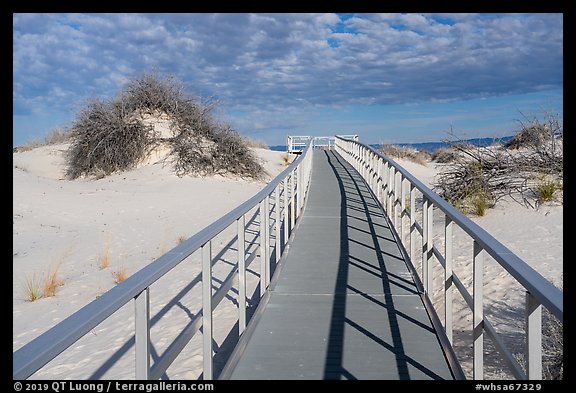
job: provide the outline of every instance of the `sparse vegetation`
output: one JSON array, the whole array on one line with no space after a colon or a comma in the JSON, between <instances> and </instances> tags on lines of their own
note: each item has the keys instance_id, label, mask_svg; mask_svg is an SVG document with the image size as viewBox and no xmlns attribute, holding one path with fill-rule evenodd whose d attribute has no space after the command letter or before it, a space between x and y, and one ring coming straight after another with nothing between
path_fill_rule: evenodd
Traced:
<instances>
[{"instance_id":1,"label":"sparse vegetation","mask_svg":"<svg viewBox=\"0 0 576 393\"><path fill-rule=\"evenodd\" d=\"M112 271L112 275L116 284L119 284L126 280L128 276L127 268L123 265L122 265L118 267L118 269L113 272Z\"/></svg>"},{"instance_id":2,"label":"sparse vegetation","mask_svg":"<svg viewBox=\"0 0 576 393\"><path fill-rule=\"evenodd\" d=\"M563 323L556 318L549 310L544 307L542 309L542 378L545 380L563 380ZM526 367L526 358L524 352L515 354L516 359L525 370ZM562 284L559 288L562 289Z\"/></svg>"},{"instance_id":3,"label":"sparse vegetation","mask_svg":"<svg viewBox=\"0 0 576 393\"><path fill-rule=\"evenodd\" d=\"M546 309L544 309L542 314L543 324L542 322L543 340L543 378L549 380L559 380L563 379L563 323L560 321Z\"/></svg>"},{"instance_id":4,"label":"sparse vegetation","mask_svg":"<svg viewBox=\"0 0 576 393\"><path fill-rule=\"evenodd\" d=\"M381 153L386 156L391 158L395 158L404 159L423 165L430 161L431 157L431 153L424 151L420 151L412 148L406 147L402 147L394 145L385 145L380 148Z\"/></svg>"},{"instance_id":5,"label":"sparse vegetation","mask_svg":"<svg viewBox=\"0 0 576 393\"><path fill-rule=\"evenodd\" d=\"M282 165L285 166L289 166L291 162L291 158L292 158L290 153L286 152L281 157L282 161Z\"/></svg>"},{"instance_id":6,"label":"sparse vegetation","mask_svg":"<svg viewBox=\"0 0 576 393\"><path fill-rule=\"evenodd\" d=\"M110 256L109 252L110 246L110 241L109 237L107 237L104 243L102 253L99 260L99 265L100 270L104 270L110 266Z\"/></svg>"},{"instance_id":7,"label":"sparse vegetation","mask_svg":"<svg viewBox=\"0 0 576 393\"><path fill-rule=\"evenodd\" d=\"M48 298L46 297L51 297L55 296L56 291L57 287L64 285L64 281L60 278L58 273L59 271L59 266L57 266L49 270L46 275L43 281L43 297Z\"/></svg>"},{"instance_id":8,"label":"sparse vegetation","mask_svg":"<svg viewBox=\"0 0 576 393\"><path fill-rule=\"evenodd\" d=\"M42 141L35 139L29 141L25 144L21 146L17 146L13 148L13 153L17 153L22 152L29 151L39 147L49 145L61 143L65 143L70 141L70 131L62 128L57 128L46 134Z\"/></svg>"},{"instance_id":9,"label":"sparse vegetation","mask_svg":"<svg viewBox=\"0 0 576 393\"><path fill-rule=\"evenodd\" d=\"M449 146L455 151L437 177L434 189L445 199L466 213L485 213L485 209L494 206L498 200L505 196L531 207L535 207L544 202L551 200L558 190L562 189L563 170L562 127L557 118L548 116L545 124L532 120L528 124L522 123L517 135L534 135L537 129L536 137L520 137L516 140L522 141L522 151L518 151L519 142L512 144L513 150L504 146L470 147L457 142ZM546 130L545 138L543 130Z\"/></svg>"},{"instance_id":10,"label":"sparse vegetation","mask_svg":"<svg viewBox=\"0 0 576 393\"><path fill-rule=\"evenodd\" d=\"M33 302L41 298L42 294L40 285L40 281L36 275L32 274L31 276L27 275L24 279L24 296L27 301Z\"/></svg>"},{"instance_id":11,"label":"sparse vegetation","mask_svg":"<svg viewBox=\"0 0 576 393\"><path fill-rule=\"evenodd\" d=\"M162 78L155 74L144 74L135 78L112 100L91 100L77 115L70 129L71 144L67 156L67 174L72 179L82 176L105 176L115 172L132 169L148 156L153 149L162 144L169 146L169 158L177 175L181 176L193 174L203 175L220 174L230 174L248 178L259 179L265 175L264 170L242 137L228 125L217 121L212 114L216 102L201 103L199 99L185 92L182 84L171 77ZM162 136L148 119L164 116L170 120L170 136Z\"/></svg>"},{"instance_id":12,"label":"sparse vegetation","mask_svg":"<svg viewBox=\"0 0 576 393\"><path fill-rule=\"evenodd\" d=\"M177 240L177 244L179 245L183 243L187 240L187 237L183 235L182 235L180 236L179 236Z\"/></svg>"},{"instance_id":13,"label":"sparse vegetation","mask_svg":"<svg viewBox=\"0 0 576 393\"><path fill-rule=\"evenodd\" d=\"M250 147L257 148L266 149L270 149L269 145L264 141L259 139L254 139L244 138L246 145Z\"/></svg>"},{"instance_id":14,"label":"sparse vegetation","mask_svg":"<svg viewBox=\"0 0 576 393\"><path fill-rule=\"evenodd\" d=\"M540 203L551 201L560 187L558 183L553 180L545 179L536 184L535 190L537 198Z\"/></svg>"}]
</instances>

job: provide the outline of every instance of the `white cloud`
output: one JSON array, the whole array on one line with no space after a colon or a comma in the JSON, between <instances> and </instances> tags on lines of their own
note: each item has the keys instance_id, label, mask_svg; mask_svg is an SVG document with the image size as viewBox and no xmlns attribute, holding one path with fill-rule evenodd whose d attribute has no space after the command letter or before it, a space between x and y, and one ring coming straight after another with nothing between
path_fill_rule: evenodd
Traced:
<instances>
[{"instance_id":1,"label":"white cloud","mask_svg":"<svg viewBox=\"0 0 576 393\"><path fill-rule=\"evenodd\" d=\"M218 96L230 112L241 111L253 113L242 118L246 122L258 120L262 126L277 127L279 117L284 123L301 112L304 119L320 107L342 107L353 104L381 104L441 100L454 100L505 94L517 94L562 86L563 36L562 14L477 15L473 14L362 14L341 20L337 14L14 14L13 19L13 96L15 111L31 111L31 105L64 110L87 95L112 96L133 74L151 69L174 74L184 81L192 93L207 96Z\"/></svg>"}]
</instances>

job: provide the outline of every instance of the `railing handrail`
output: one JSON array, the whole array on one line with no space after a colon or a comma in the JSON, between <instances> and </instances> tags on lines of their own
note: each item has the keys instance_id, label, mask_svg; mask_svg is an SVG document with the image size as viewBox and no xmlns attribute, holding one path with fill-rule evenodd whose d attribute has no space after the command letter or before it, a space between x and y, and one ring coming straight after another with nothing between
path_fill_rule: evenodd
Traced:
<instances>
[{"instance_id":1,"label":"railing handrail","mask_svg":"<svg viewBox=\"0 0 576 393\"><path fill-rule=\"evenodd\" d=\"M558 319L563 322L563 293L529 265L477 224L463 214L407 171L393 160L385 156L373 148L357 141L342 138L337 136L337 138L357 144L369 150L393 166L427 198L431 201L462 229L475 240L509 273Z\"/></svg>"},{"instance_id":2,"label":"railing handrail","mask_svg":"<svg viewBox=\"0 0 576 393\"><path fill-rule=\"evenodd\" d=\"M233 224L239 218L255 207L275 189L306 157L302 154L258 193L240 205L138 271L121 283L111 289L17 350L13 354L13 379L24 379L31 375L87 334L96 326L101 323L176 266L213 238ZM310 146L309 140L305 148Z\"/></svg>"}]
</instances>

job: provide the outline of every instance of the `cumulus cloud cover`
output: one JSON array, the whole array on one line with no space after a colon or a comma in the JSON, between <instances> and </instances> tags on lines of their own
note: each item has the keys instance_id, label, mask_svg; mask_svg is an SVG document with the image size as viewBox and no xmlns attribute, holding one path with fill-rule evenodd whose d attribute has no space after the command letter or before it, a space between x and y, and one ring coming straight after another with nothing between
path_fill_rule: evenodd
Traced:
<instances>
[{"instance_id":1,"label":"cumulus cloud cover","mask_svg":"<svg viewBox=\"0 0 576 393\"><path fill-rule=\"evenodd\" d=\"M191 93L205 97L218 97L227 116L243 132L295 129L324 111L345 111L349 107L398 105L428 102L450 102L498 96L529 94L563 88L563 18L562 14L537 14L181 14L13 14L13 116L20 119L45 116L51 112L72 113L85 97L109 97L116 93L129 78L142 72L152 70L175 75L184 82Z\"/></svg>"}]
</instances>

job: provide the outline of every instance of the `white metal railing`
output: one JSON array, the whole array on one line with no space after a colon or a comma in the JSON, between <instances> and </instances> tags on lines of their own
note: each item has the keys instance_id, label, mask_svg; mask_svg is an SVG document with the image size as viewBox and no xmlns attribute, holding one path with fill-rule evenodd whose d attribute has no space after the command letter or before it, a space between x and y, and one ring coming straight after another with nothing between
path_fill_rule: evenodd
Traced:
<instances>
[{"instance_id":1,"label":"white metal railing","mask_svg":"<svg viewBox=\"0 0 576 393\"><path fill-rule=\"evenodd\" d=\"M543 305L557 318L563 322L563 293L483 229L431 190L398 164L365 144L336 137L336 151L355 167L365 180L385 210L411 260L416 258L416 235L422 238L422 278L412 265L413 271L421 282L425 300L435 313L431 301L433 290L433 256L437 259L444 271L443 284L444 321L442 326L451 347L453 331L453 289L458 290L473 314L472 338L473 336L473 379L483 379L484 361L483 333L489 337L515 377L519 379L542 379L542 342L541 311ZM483 296L483 253L488 254L524 288L526 305L525 326L526 343L525 347L526 373L484 313ZM468 291L454 271L452 242L454 225L458 226L473 239L472 262L473 270L472 293ZM444 254L433 243L433 211L435 207L444 214ZM416 190L422 194L422 223L416 220ZM404 224L407 219L410 225L406 229ZM410 202L406 207L408 197Z\"/></svg>"},{"instance_id":2,"label":"white metal railing","mask_svg":"<svg viewBox=\"0 0 576 393\"><path fill-rule=\"evenodd\" d=\"M313 149L322 148L332 149L334 146L336 138L335 136L319 136L315 137L309 136L296 136L289 135L287 138L287 151L290 153L300 153L310 139L311 140ZM357 134L350 135L339 135L339 137L356 141L359 139Z\"/></svg>"},{"instance_id":3,"label":"white metal railing","mask_svg":"<svg viewBox=\"0 0 576 393\"><path fill-rule=\"evenodd\" d=\"M159 379L202 326L203 338L203 379L213 379L213 311L233 287L238 284L238 316L239 336L243 333L247 323L246 306L246 269L257 256L256 250L246 255L245 240L246 229L245 216L255 208L259 210L259 243L260 265L259 274L260 298L269 289L271 269L278 262L296 222L300 217L310 180L312 162L311 145L309 140L302 154L287 168L256 195L134 274L123 282L116 286L13 353L13 379L27 379L125 305L133 300L135 317L135 379ZM199 249L201 253L202 269L202 309L151 366L150 317L150 286ZM227 229L235 226L237 231L237 263L234 270L213 295L212 290L212 270L215 262L212 257L212 239ZM275 245L271 245L270 204L273 199ZM271 249L275 250L275 258L271 262Z\"/></svg>"}]
</instances>

